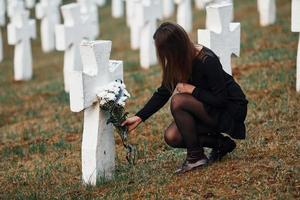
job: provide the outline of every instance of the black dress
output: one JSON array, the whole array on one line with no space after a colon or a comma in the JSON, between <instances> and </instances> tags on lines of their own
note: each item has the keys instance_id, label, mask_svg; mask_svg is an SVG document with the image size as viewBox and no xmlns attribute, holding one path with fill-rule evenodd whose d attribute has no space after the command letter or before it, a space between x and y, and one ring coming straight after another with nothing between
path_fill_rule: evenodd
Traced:
<instances>
[{"instance_id":1,"label":"black dress","mask_svg":"<svg viewBox=\"0 0 300 200\"><path fill-rule=\"evenodd\" d=\"M248 102L243 92L240 87L231 76L224 71L218 57L209 49L204 46L198 56L193 60L192 73L187 83L194 85L196 87L191 94L197 99L203 103L208 114L218 122L217 131L229 134L232 138L239 139L245 139L246 131L244 122L247 114L247 106ZM164 85L161 85L142 109L135 114L145 121L167 103L172 94Z\"/></svg>"}]
</instances>

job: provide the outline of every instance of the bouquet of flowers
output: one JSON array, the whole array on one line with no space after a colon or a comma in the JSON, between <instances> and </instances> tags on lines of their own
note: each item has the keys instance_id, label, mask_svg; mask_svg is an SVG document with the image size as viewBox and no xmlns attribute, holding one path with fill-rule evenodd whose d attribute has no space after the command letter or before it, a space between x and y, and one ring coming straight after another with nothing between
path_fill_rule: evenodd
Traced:
<instances>
[{"instance_id":1,"label":"bouquet of flowers","mask_svg":"<svg viewBox=\"0 0 300 200\"><path fill-rule=\"evenodd\" d=\"M100 104L100 108L105 111L109 112L110 115L107 124L112 123L116 129L121 138L123 145L127 151L126 158L129 164L135 164L136 158L136 148L132 145L128 143L128 129L126 126L122 126L121 123L126 119L128 114L125 110L124 105L125 107L125 101L131 96L126 89L126 87L122 80L117 80L112 82L104 87L99 88L97 92L97 96L99 100Z\"/></svg>"}]
</instances>

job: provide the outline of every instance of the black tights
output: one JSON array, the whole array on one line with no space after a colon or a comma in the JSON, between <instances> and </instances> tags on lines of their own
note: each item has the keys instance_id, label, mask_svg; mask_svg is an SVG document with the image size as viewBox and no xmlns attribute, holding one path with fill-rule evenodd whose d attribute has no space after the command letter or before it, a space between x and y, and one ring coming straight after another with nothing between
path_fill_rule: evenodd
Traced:
<instances>
[{"instance_id":1,"label":"black tights","mask_svg":"<svg viewBox=\"0 0 300 200\"><path fill-rule=\"evenodd\" d=\"M217 122L212 118L208 115L204 107L203 103L198 100L189 94L177 94L172 97L171 104L171 112L173 116L175 122L172 122L168 128L166 129L164 137L167 144L175 148L187 148L187 151L199 151L203 150L203 147L217 148L218 143L218 139L224 136L216 131Z\"/></svg>"}]
</instances>

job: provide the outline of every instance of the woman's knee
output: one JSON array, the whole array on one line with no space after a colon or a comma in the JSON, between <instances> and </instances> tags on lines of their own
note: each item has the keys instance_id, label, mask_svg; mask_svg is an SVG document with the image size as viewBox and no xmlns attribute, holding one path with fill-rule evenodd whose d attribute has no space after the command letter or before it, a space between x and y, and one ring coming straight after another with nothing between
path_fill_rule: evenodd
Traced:
<instances>
[{"instance_id":1,"label":"woman's knee","mask_svg":"<svg viewBox=\"0 0 300 200\"><path fill-rule=\"evenodd\" d=\"M179 133L178 134L176 130L172 130L175 128L169 128L165 130L164 137L165 142L170 146L176 148L180 147L182 142L182 139Z\"/></svg>"}]
</instances>

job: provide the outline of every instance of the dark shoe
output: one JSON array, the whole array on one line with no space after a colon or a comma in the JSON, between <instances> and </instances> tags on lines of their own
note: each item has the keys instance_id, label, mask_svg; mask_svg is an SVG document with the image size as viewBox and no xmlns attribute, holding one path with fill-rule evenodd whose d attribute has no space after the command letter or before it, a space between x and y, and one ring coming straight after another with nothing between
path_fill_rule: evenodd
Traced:
<instances>
[{"instance_id":1,"label":"dark shoe","mask_svg":"<svg viewBox=\"0 0 300 200\"><path fill-rule=\"evenodd\" d=\"M204 166L208 163L208 159L206 158L207 157L203 158L195 162L193 162L186 160L184 162L175 172L175 174L180 174L193 170L202 166Z\"/></svg>"},{"instance_id":2,"label":"dark shoe","mask_svg":"<svg viewBox=\"0 0 300 200\"><path fill-rule=\"evenodd\" d=\"M236 144L233 140L228 137L223 137L222 139L218 140L218 148L213 148L208 158L210 164L216 161L220 161L226 154L231 152L236 148Z\"/></svg>"}]
</instances>

